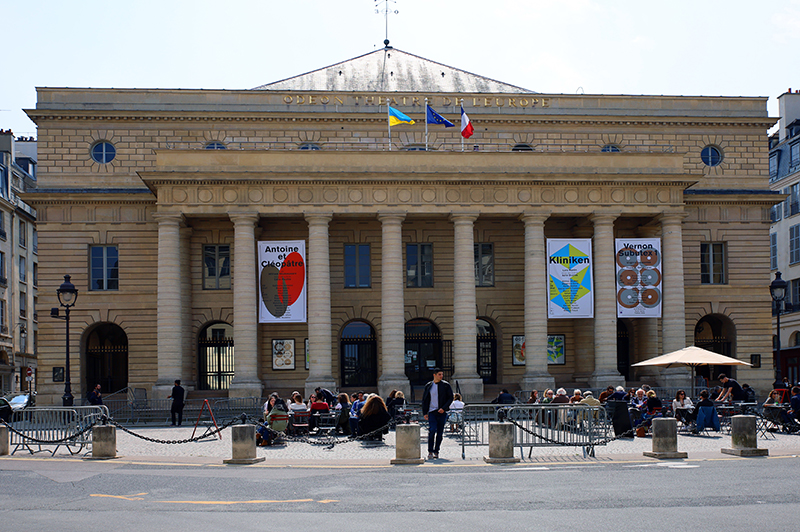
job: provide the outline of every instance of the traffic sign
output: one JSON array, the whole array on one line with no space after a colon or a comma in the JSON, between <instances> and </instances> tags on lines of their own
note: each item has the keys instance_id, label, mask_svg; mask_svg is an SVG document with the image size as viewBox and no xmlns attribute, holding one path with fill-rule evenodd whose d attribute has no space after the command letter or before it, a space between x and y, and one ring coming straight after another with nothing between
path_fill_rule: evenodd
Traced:
<instances>
[{"instance_id":1,"label":"traffic sign","mask_svg":"<svg viewBox=\"0 0 800 532\"><path fill-rule=\"evenodd\" d=\"M33 368L29 367L27 369L27 375L28 377L32 377L33 373Z\"/></svg>"}]
</instances>

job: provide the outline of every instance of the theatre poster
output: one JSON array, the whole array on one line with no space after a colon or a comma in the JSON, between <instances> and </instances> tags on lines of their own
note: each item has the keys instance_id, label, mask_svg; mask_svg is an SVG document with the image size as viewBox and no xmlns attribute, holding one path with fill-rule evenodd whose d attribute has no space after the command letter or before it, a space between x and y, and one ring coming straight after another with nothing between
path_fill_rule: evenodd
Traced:
<instances>
[{"instance_id":1,"label":"theatre poster","mask_svg":"<svg viewBox=\"0 0 800 532\"><path fill-rule=\"evenodd\" d=\"M593 306L592 243L591 239L547 239L547 266L549 290L548 301L548 318L593 318Z\"/></svg>"},{"instance_id":2,"label":"theatre poster","mask_svg":"<svg viewBox=\"0 0 800 532\"><path fill-rule=\"evenodd\" d=\"M662 271L661 240L657 238L639 239L623 239L615 239L616 258L617 308L617 317L626 318L661 317L662 297Z\"/></svg>"},{"instance_id":3,"label":"theatre poster","mask_svg":"<svg viewBox=\"0 0 800 532\"><path fill-rule=\"evenodd\" d=\"M304 241L259 241L258 246L259 300L259 323L303 323L307 322L306 253Z\"/></svg>"}]
</instances>

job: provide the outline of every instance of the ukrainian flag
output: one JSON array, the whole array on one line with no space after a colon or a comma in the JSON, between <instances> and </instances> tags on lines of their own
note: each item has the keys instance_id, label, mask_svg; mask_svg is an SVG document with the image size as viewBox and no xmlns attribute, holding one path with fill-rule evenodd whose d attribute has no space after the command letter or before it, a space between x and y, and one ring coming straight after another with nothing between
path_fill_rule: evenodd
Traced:
<instances>
[{"instance_id":1,"label":"ukrainian flag","mask_svg":"<svg viewBox=\"0 0 800 532\"><path fill-rule=\"evenodd\" d=\"M413 125L416 122L409 117L403 113L389 106L388 109L389 121L389 125L392 126L405 123Z\"/></svg>"}]
</instances>

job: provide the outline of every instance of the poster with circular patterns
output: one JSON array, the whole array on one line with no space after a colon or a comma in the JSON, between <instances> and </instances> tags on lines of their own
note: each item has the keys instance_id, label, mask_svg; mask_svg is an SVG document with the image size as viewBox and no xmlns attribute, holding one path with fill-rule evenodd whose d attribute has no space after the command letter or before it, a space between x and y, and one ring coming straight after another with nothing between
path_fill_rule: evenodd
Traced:
<instances>
[{"instance_id":1,"label":"poster with circular patterns","mask_svg":"<svg viewBox=\"0 0 800 532\"><path fill-rule=\"evenodd\" d=\"M657 238L621 238L615 240L617 276L617 317L621 318L652 317L661 317L662 287L662 274L660 270L662 261L661 250L661 241Z\"/></svg>"}]
</instances>

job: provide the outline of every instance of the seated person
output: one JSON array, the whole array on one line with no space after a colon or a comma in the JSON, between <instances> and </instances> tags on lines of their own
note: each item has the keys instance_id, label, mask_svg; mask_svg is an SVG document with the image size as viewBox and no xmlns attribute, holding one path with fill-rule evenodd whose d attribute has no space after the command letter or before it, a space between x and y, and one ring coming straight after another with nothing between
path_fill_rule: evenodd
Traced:
<instances>
[{"instance_id":1,"label":"seated person","mask_svg":"<svg viewBox=\"0 0 800 532\"><path fill-rule=\"evenodd\" d=\"M625 390L623 386L617 386L614 390L612 394L607 397L606 401L624 401L626 395Z\"/></svg>"},{"instance_id":2,"label":"seated person","mask_svg":"<svg viewBox=\"0 0 800 532\"><path fill-rule=\"evenodd\" d=\"M647 406L647 398L643 389L639 388L633 392L633 396L630 401L629 406L629 411L632 423L634 427L640 423Z\"/></svg>"},{"instance_id":3,"label":"seated person","mask_svg":"<svg viewBox=\"0 0 800 532\"><path fill-rule=\"evenodd\" d=\"M339 434L350 435L351 433L349 419L349 413L351 405L346 393L340 393L334 410L340 414L337 418L336 433Z\"/></svg>"},{"instance_id":4,"label":"seated person","mask_svg":"<svg viewBox=\"0 0 800 532\"><path fill-rule=\"evenodd\" d=\"M544 397L541 400L540 404L547 404L552 403L552 402L554 398L554 390L547 388L544 393Z\"/></svg>"},{"instance_id":5,"label":"seated person","mask_svg":"<svg viewBox=\"0 0 800 532\"><path fill-rule=\"evenodd\" d=\"M309 420L309 430L314 430L318 424L319 414L328 413L330 409L329 404L316 395L311 395L309 403L309 410L311 413Z\"/></svg>"},{"instance_id":6,"label":"seated person","mask_svg":"<svg viewBox=\"0 0 800 532\"><path fill-rule=\"evenodd\" d=\"M490 402L493 404L512 404L516 403L515 397L509 393L508 389L502 389L501 393L493 400Z\"/></svg>"},{"instance_id":7,"label":"seated person","mask_svg":"<svg viewBox=\"0 0 800 532\"><path fill-rule=\"evenodd\" d=\"M572 396L569 401L571 404L574 403L578 403L583 400L583 396L581 390L579 389L575 389Z\"/></svg>"},{"instance_id":8,"label":"seated person","mask_svg":"<svg viewBox=\"0 0 800 532\"><path fill-rule=\"evenodd\" d=\"M363 407L365 402L364 397L364 392L360 391L353 394L349 420L351 435L355 437L359 434L359 420L361 412L361 408Z\"/></svg>"},{"instance_id":9,"label":"seated person","mask_svg":"<svg viewBox=\"0 0 800 532\"><path fill-rule=\"evenodd\" d=\"M790 409L787 411L782 410L781 414L784 424L784 429L788 432L796 432L800 430L800 423L798 423L798 419L800 419L800 386L795 386L791 388L792 397L790 401Z\"/></svg>"},{"instance_id":10,"label":"seated person","mask_svg":"<svg viewBox=\"0 0 800 532\"><path fill-rule=\"evenodd\" d=\"M687 397L685 391L681 389L677 391L676 396L672 403L673 411L676 418L685 424L695 422L697 414L693 403L690 398Z\"/></svg>"},{"instance_id":11,"label":"seated person","mask_svg":"<svg viewBox=\"0 0 800 532\"><path fill-rule=\"evenodd\" d=\"M393 418L399 422L409 422L409 417L406 413L406 407L407 405L403 391L398 390L392 402L392 408L390 408L390 414Z\"/></svg>"},{"instance_id":12,"label":"seated person","mask_svg":"<svg viewBox=\"0 0 800 532\"><path fill-rule=\"evenodd\" d=\"M450 425L450 432L458 432L461 423L463 419L463 415L462 411L465 405L465 404L462 400L461 394L455 392L454 398L450 406L448 418Z\"/></svg>"},{"instance_id":13,"label":"seated person","mask_svg":"<svg viewBox=\"0 0 800 532\"><path fill-rule=\"evenodd\" d=\"M700 392L700 396L701 400L698 402L697 407L703 407L708 406L715 407L714 402L709 399L709 393L706 389Z\"/></svg>"},{"instance_id":14,"label":"seated person","mask_svg":"<svg viewBox=\"0 0 800 532\"><path fill-rule=\"evenodd\" d=\"M613 386L609 386L600 394L599 399L600 403L604 404L614 393L615 390Z\"/></svg>"},{"instance_id":15,"label":"seated person","mask_svg":"<svg viewBox=\"0 0 800 532\"><path fill-rule=\"evenodd\" d=\"M388 433L388 425L391 420L390 416L383 400L379 395L370 395L361 408L361 414L358 423L359 433L362 435L369 435L365 439L372 441L382 441L382 435ZM379 431L382 427L385 430Z\"/></svg>"},{"instance_id":16,"label":"seated person","mask_svg":"<svg viewBox=\"0 0 800 532\"><path fill-rule=\"evenodd\" d=\"M569 398L565 389L563 388L557 388L556 395L551 402L553 404L569 404Z\"/></svg>"},{"instance_id":17,"label":"seated person","mask_svg":"<svg viewBox=\"0 0 800 532\"><path fill-rule=\"evenodd\" d=\"M537 390L532 390L527 401L527 404L537 404L539 401L538 393Z\"/></svg>"},{"instance_id":18,"label":"seated person","mask_svg":"<svg viewBox=\"0 0 800 532\"><path fill-rule=\"evenodd\" d=\"M720 424L718 415L716 415L716 411L714 403L709 397L709 393L706 389L700 392L700 400L697 405L698 414L697 417L697 425L692 432L696 434L701 429L712 428L718 432L720 429ZM701 411L699 411L705 407L709 407L714 408L714 413L713 417L708 419L703 415L701 415Z\"/></svg>"},{"instance_id":19,"label":"seated person","mask_svg":"<svg viewBox=\"0 0 800 532\"><path fill-rule=\"evenodd\" d=\"M266 417L264 424L269 426L269 430L261 425L258 429L256 437L256 445L271 446L277 437L286 431L288 425L289 417L285 405L282 401L277 401Z\"/></svg>"},{"instance_id":20,"label":"seated person","mask_svg":"<svg viewBox=\"0 0 800 532\"><path fill-rule=\"evenodd\" d=\"M289 410L293 412L305 412L308 410L307 407L303 401L300 393L295 391L292 395L292 401L289 405Z\"/></svg>"}]
</instances>

